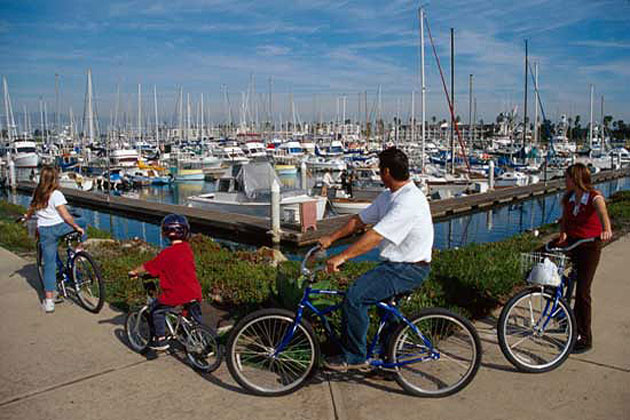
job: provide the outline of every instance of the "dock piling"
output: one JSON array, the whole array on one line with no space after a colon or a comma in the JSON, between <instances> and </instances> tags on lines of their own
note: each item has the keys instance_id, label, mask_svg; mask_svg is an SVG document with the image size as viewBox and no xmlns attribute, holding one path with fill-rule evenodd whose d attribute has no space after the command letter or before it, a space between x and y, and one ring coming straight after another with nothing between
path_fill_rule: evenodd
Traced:
<instances>
[{"instance_id":1,"label":"dock piling","mask_svg":"<svg viewBox=\"0 0 630 420\"><path fill-rule=\"evenodd\" d=\"M274 179L271 186L271 226L272 244L279 244L281 239L280 232L280 186L276 180Z\"/></svg>"},{"instance_id":2,"label":"dock piling","mask_svg":"<svg viewBox=\"0 0 630 420\"><path fill-rule=\"evenodd\" d=\"M12 191L16 191L17 184L16 180L17 180L16 174L15 163L12 158L9 152L7 155L8 175L8 177L9 185Z\"/></svg>"},{"instance_id":3,"label":"dock piling","mask_svg":"<svg viewBox=\"0 0 630 420\"><path fill-rule=\"evenodd\" d=\"M303 190L307 190L307 169L306 162L301 160L300 171L301 189Z\"/></svg>"},{"instance_id":4,"label":"dock piling","mask_svg":"<svg viewBox=\"0 0 630 420\"><path fill-rule=\"evenodd\" d=\"M489 180L489 186L488 184L489 190L494 190L494 167L495 165L493 160L490 160L489 165L489 174L488 172Z\"/></svg>"}]
</instances>

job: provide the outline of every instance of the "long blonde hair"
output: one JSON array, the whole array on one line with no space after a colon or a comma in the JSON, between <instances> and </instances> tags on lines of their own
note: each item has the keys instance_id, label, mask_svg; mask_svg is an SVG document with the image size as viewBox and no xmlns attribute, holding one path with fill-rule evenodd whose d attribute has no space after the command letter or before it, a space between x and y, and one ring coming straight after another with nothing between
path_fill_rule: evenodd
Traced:
<instances>
[{"instance_id":1,"label":"long blonde hair","mask_svg":"<svg viewBox=\"0 0 630 420\"><path fill-rule=\"evenodd\" d=\"M566 177L572 180L573 184L580 190L585 193L589 193L595 189L592 185L591 175L590 171L587 166L582 163L576 163L569 166L566 171L565 174ZM567 204L571 195L570 190L563 196L563 204Z\"/></svg>"},{"instance_id":2,"label":"long blonde hair","mask_svg":"<svg viewBox=\"0 0 630 420\"><path fill-rule=\"evenodd\" d=\"M42 167L40 173L39 182L33 193L30 209L33 211L41 210L48 206L49 198L53 191L59 188L59 178L58 171L51 166L47 165Z\"/></svg>"}]
</instances>

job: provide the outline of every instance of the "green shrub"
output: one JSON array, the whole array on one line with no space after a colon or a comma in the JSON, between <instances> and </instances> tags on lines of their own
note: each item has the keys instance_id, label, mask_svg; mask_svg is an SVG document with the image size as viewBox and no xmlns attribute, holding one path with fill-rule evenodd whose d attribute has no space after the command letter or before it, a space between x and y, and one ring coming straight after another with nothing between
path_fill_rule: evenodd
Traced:
<instances>
[{"instance_id":1,"label":"green shrub","mask_svg":"<svg viewBox=\"0 0 630 420\"><path fill-rule=\"evenodd\" d=\"M99 239L113 239L112 233L101 229L99 229L93 226L88 226L87 228L87 232L88 238Z\"/></svg>"},{"instance_id":2,"label":"green shrub","mask_svg":"<svg viewBox=\"0 0 630 420\"><path fill-rule=\"evenodd\" d=\"M12 221L0 220L0 246L17 253L32 252L35 250L35 240L28 235L27 229L23 226Z\"/></svg>"}]
</instances>

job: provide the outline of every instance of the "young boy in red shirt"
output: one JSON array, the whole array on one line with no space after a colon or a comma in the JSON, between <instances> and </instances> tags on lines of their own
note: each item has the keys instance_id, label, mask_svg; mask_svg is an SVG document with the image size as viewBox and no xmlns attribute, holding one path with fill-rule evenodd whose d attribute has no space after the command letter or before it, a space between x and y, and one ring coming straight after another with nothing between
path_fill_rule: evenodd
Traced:
<instances>
[{"instance_id":1,"label":"young boy in red shirt","mask_svg":"<svg viewBox=\"0 0 630 420\"><path fill-rule=\"evenodd\" d=\"M129 272L130 277L136 277L141 274L147 273L152 276L159 278L159 285L162 292L152 306L151 315L153 325L154 339L150 345L151 349L164 351L170 347L165 335L165 314L173 307L195 301L201 302L202 298L202 291L196 275L196 270L193 252L187 241L190 235L190 228L187 220L183 215L169 214L163 220L161 226L162 236L170 240L171 245L160 252L158 256ZM194 305L191 309L191 315L200 320L201 315L199 305Z\"/></svg>"}]
</instances>

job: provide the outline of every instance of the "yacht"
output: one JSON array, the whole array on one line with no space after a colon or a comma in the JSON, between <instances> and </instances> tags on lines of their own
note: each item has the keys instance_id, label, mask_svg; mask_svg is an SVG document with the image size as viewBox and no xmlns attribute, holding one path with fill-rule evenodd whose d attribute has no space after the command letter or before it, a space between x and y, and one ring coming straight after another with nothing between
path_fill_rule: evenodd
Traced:
<instances>
[{"instance_id":1,"label":"yacht","mask_svg":"<svg viewBox=\"0 0 630 420\"><path fill-rule=\"evenodd\" d=\"M497 177L495 185L498 187L517 187L524 186L528 185L529 180L529 176L520 172L515 171L513 172L506 172Z\"/></svg>"},{"instance_id":2,"label":"yacht","mask_svg":"<svg viewBox=\"0 0 630 420\"><path fill-rule=\"evenodd\" d=\"M335 171L342 171L347 169L347 163L341 159L337 158L327 158L320 156L308 156L304 161L308 169L312 171L324 171L328 170Z\"/></svg>"},{"instance_id":3,"label":"yacht","mask_svg":"<svg viewBox=\"0 0 630 420\"><path fill-rule=\"evenodd\" d=\"M215 192L188 197L188 206L227 213L235 213L270 218L271 209L270 200L270 192L271 186L274 181L281 185L281 181L272 166L267 162L255 162L242 166L236 176L229 176L223 177L216 181ZM321 220L324 216L327 197L311 197L304 191L282 187L280 201L281 212L280 216L282 221L293 223L299 223L300 203L315 202L316 208L317 220Z\"/></svg>"},{"instance_id":4,"label":"yacht","mask_svg":"<svg viewBox=\"0 0 630 420\"><path fill-rule=\"evenodd\" d=\"M120 149L116 150L112 150L110 153L110 160L112 165L118 167L135 167L140 157L138 151L134 149Z\"/></svg>"},{"instance_id":5,"label":"yacht","mask_svg":"<svg viewBox=\"0 0 630 420\"><path fill-rule=\"evenodd\" d=\"M216 157L222 160L223 164L245 164L249 163L250 159L246 156L241 148L236 146L228 146L217 149L216 153Z\"/></svg>"},{"instance_id":6,"label":"yacht","mask_svg":"<svg viewBox=\"0 0 630 420\"><path fill-rule=\"evenodd\" d=\"M304 155L304 150L300 143L296 141L288 141L290 142L283 143L274 149L273 156L274 160L278 163L285 164L296 164Z\"/></svg>"},{"instance_id":7,"label":"yacht","mask_svg":"<svg viewBox=\"0 0 630 420\"><path fill-rule=\"evenodd\" d=\"M246 157L252 160L257 160L266 159L267 155L266 149L263 143L259 142L248 142L243 145L242 150Z\"/></svg>"},{"instance_id":8,"label":"yacht","mask_svg":"<svg viewBox=\"0 0 630 420\"><path fill-rule=\"evenodd\" d=\"M32 141L15 141L12 146L11 151L12 158L14 161L16 168L36 168L39 163L39 157L37 150L36 143Z\"/></svg>"}]
</instances>

